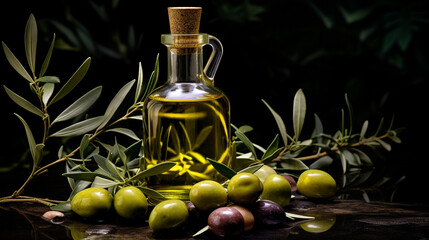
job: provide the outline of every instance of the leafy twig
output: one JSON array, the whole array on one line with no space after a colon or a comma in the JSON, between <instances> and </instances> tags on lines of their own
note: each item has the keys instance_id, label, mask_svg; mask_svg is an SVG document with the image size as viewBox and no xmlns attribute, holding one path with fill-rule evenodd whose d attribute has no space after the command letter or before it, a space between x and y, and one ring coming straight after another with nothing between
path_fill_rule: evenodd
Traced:
<instances>
[{"instance_id":1,"label":"leafy twig","mask_svg":"<svg viewBox=\"0 0 429 240\"><path fill-rule=\"evenodd\" d=\"M58 77L52 76L44 76L50 61L55 41L55 34L42 66L39 77L37 77L35 70L37 39L37 25L34 16L31 14L28 20L25 31L25 43L26 55L31 74L28 72L3 41L2 43L4 52L8 61L17 72L30 83L30 88L37 96L41 107L37 107L5 86L3 86L8 96L17 104L24 109L40 117L43 122L43 138L38 145L29 126L24 119L17 114L15 114L21 121L24 126L33 162L33 167L31 173L21 187L11 195L7 197L0 198L0 202L25 201L31 201L49 204L49 200L29 197L22 197L21 195L28 183L37 176L47 171L49 167L65 161L69 159L81 150L81 146L54 161L40 167L43 154L43 150L48 139L54 137L68 137L81 135L96 129L94 133L87 140L92 141L112 127L117 124L128 119L131 115L140 110L142 106L141 102L156 85L158 78L159 61L157 56L155 67L147 85L143 84L143 75L140 63L139 73L134 105L128 109L127 113L122 117L113 122L109 122L134 84L135 80L131 81L118 91L117 95L111 101L104 115L84 120L62 129L50 135L52 125L57 122L69 120L82 114L93 105L98 98L101 92L101 87L95 88L80 98L67 108L51 122L50 115L48 112L48 107L62 99L72 91L84 77L88 71L91 59L87 58L58 92L54 95L54 85L60 82Z\"/></svg>"},{"instance_id":2,"label":"leafy twig","mask_svg":"<svg viewBox=\"0 0 429 240\"><path fill-rule=\"evenodd\" d=\"M367 144L367 143L383 139L389 137L389 135L391 134L387 133L383 135L378 137L373 137L363 140L359 142L348 145L348 147L355 147ZM296 159L303 161L318 159L319 158L328 155L328 152L322 152L312 155L300 157L296 157ZM338 150L342 147L333 147L329 150L332 151L334 151L333 152ZM281 156L279 156L272 161L279 161L281 160Z\"/></svg>"}]
</instances>

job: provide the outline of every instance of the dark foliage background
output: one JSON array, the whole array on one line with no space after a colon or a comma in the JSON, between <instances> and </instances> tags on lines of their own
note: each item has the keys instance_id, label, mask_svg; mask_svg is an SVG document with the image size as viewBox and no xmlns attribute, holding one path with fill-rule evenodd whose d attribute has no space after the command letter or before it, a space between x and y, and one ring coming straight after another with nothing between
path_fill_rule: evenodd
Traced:
<instances>
[{"instance_id":1,"label":"dark foliage background","mask_svg":"<svg viewBox=\"0 0 429 240\"><path fill-rule=\"evenodd\" d=\"M325 131L332 134L341 127L341 109L346 108L343 94L347 93L356 116L354 129L358 131L365 120L369 120L370 128L374 132L381 118L385 117L387 123L395 116L395 127L405 127L400 136L403 141L400 145L393 145L393 150L380 162L388 166L383 174L394 176L408 175L401 185L395 200L424 202L429 197L418 187L428 185L427 176L426 136L427 86L429 75L428 49L429 3L423 0L397 1L374 0L370 1L353 0L303 1L294 0L284 1L267 0L209 1L103 1L99 0L87 1L63 0L59 1L13 1L1 8L0 37L23 63L25 58L23 42L24 27L30 13L34 13L39 25L39 39L38 64L42 62L53 34L57 33L57 46L47 75L57 75L64 83L87 56L92 57L91 69L79 88L83 93L96 86L103 85L102 99L92 113L103 112L108 102L121 85L137 77L138 62L142 61L146 80L153 68L156 54L160 53L161 83L165 82L166 62L166 48L160 44L160 34L169 32L167 6L203 6L203 13L200 31L212 34L222 41L225 53L216 76L216 85L230 97L232 122L236 125L249 124L256 129L249 136L253 142L266 147L277 132L277 127L270 113L260 100L265 99L284 119L288 128L292 129L292 103L295 92L302 87L307 100L307 116L304 128L304 136L309 137L314 127L313 113L317 113L324 125ZM20 109L1 91L0 96L2 104L0 166L3 170L0 174L2 182L1 195L21 185L28 171L29 160L24 158L27 145L23 127L13 113L18 111L35 130L41 122ZM24 80L11 68L3 54L0 58L0 82L22 95L28 96L29 91ZM40 181L59 179L58 185L66 180L59 177L62 167L58 167ZM13 171L5 171L16 161L20 163ZM50 191L43 188L36 188L32 191ZM58 148L52 148L53 156ZM75 97L82 95L76 90ZM211 51L207 47L206 56ZM46 156L45 161L53 160ZM51 143L55 146L63 143Z\"/></svg>"}]
</instances>

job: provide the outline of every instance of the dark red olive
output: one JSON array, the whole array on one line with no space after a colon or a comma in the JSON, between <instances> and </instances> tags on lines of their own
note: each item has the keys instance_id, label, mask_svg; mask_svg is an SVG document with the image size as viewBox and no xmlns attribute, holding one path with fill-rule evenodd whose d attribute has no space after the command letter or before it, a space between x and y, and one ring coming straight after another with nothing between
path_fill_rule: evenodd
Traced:
<instances>
[{"instance_id":1,"label":"dark red olive","mask_svg":"<svg viewBox=\"0 0 429 240\"><path fill-rule=\"evenodd\" d=\"M262 226L277 226L283 224L287 220L285 212L282 207L278 204L272 201L268 200L259 200L255 204L254 203L250 209L254 216L257 225Z\"/></svg>"},{"instance_id":2,"label":"dark red olive","mask_svg":"<svg viewBox=\"0 0 429 240\"><path fill-rule=\"evenodd\" d=\"M238 205L232 205L228 207L234 208L239 211L242 215L244 219L244 231L248 231L252 229L254 226L255 221L254 218L253 214L246 208L242 206Z\"/></svg>"},{"instance_id":3,"label":"dark red olive","mask_svg":"<svg viewBox=\"0 0 429 240\"><path fill-rule=\"evenodd\" d=\"M196 218L198 216L199 212L196 208L194 204L191 202L187 202L186 205L189 213L189 217L191 218L195 217Z\"/></svg>"},{"instance_id":4,"label":"dark red olive","mask_svg":"<svg viewBox=\"0 0 429 240\"><path fill-rule=\"evenodd\" d=\"M196 206L191 202L186 203L189 215L188 218L188 223L196 227L197 227L201 225L207 225L207 220L210 213L211 212L206 211L202 211L196 208Z\"/></svg>"},{"instance_id":5,"label":"dark red olive","mask_svg":"<svg viewBox=\"0 0 429 240\"><path fill-rule=\"evenodd\" d=\"M233 236L241 234L244 230L244 219L241 213L237 209L229 207L222 207L218 208L211 213L208 218L208 224L210 229L215 235L224 237L227 236Z\"/></svg>"},{"instance_id":6,"label":"dark red olive","mask_svg":"<svg viewBox=\"0 0 429 240\"><path fill-rule=\"evenodd\" d=\"M291 186L291 190L292 192L296 192L297 190L296 182L293 177L290 177L292 176L285 174L280 175L283 177L287 180L288 180Z\"/></svg>"}]
</instances>

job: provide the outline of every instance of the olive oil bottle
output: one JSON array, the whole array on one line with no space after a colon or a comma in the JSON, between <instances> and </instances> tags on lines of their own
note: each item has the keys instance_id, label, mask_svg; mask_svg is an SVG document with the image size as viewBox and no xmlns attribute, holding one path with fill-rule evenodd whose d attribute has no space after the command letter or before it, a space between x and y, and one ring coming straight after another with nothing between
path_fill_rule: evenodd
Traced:
<instances>
[{"instance_id":1,"label":"olive oil bottle","mask_svg":"<svg viewBox=\"0 0 429 240\"><path fill-rule=\"evenodd\" d=\"M199 181L208 179L220 182L225 180L213 167L207 159L211 159L231 166L230 151L230 106L229 101L225 94L213 85L213 79L223 52L222 45L215 37L198 32L201 12L201 8L168 8L171 33L161 35L161 42L168 48L168 82L149 95L144 104L144 159L142 163L144 169L169 160L177 164L167 172L147 179L147 186L156 190L168 198L187 200L190 187ZM203 70L203 46L209 44L212 48L211 56Z\"/></svg>"}]
</instances>

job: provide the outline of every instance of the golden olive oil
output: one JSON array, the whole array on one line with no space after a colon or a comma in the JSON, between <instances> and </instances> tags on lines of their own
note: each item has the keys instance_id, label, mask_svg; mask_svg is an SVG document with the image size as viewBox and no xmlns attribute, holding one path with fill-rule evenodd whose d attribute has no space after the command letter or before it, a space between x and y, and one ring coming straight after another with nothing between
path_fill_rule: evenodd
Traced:
<instances>
[{"instance_id":1,"label":"golden olive oil","mask_svg":"<svg viewBox=\"0 0 429 240\"><path fill-rule=\"evenodd\" d=\"M145 127L146 135L144 152L146 168L167 161L176 162L175 166L166 173L149 178L147 182L148 186L156 190L168 198L175 198L184 199L188 198L189 189L198 181L210 179L220 182L225 180L213 167L207 159L211 159L229 165L230 157L230 140L229 101L221 92L213 94L207 93L204 85L178 84L181 94L177 95L169 93L169 98L160 97L156 95L150 95L146 103L144 115L147 123ZM191 92L186 88L192 88Z\"/></svg>"}]
</instances>

